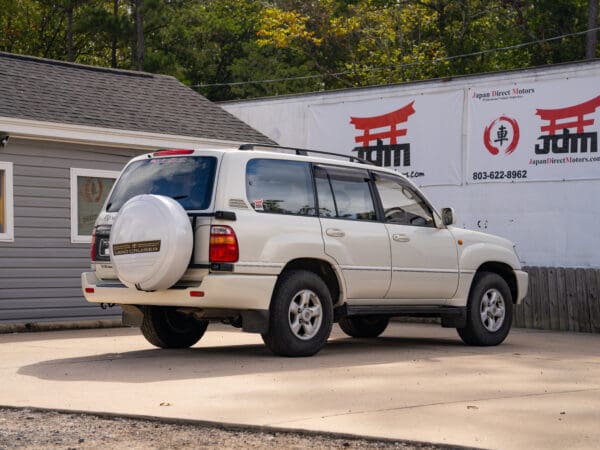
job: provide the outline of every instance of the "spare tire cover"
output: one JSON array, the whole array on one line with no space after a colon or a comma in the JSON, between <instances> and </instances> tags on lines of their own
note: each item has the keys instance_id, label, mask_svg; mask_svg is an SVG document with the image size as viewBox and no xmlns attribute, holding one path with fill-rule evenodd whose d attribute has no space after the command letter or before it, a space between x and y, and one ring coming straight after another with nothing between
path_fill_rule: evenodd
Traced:
<instances>
[{"instance_id":1,"label":"spare tire cover","mask_svg":"<svg viewBox=\"0 0 600 450\"><path fill-rule=\"evenodd\" d=\"M189 218L186 212L178 202L168 197L156 195L139 195L132 198L122 206L112 227L110 235L110 257L117 276L127 287L135 287L140 290L151 291L169 288L181 278L189 264L193 247L193 233Z\"/></svg>"}]
</instances>

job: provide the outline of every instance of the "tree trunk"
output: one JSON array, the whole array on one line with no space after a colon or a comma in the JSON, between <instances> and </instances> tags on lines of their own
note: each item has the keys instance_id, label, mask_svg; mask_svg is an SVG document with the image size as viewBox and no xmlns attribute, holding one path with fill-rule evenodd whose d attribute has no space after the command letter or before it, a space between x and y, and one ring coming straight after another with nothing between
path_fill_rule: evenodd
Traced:
<instances>
[{"instance_id":1,"label":"tree trunk","mask_svg":"<svg viewBox=\"0 0 600 450\"><path fill-rule=\"evenodd\" d=\"M119 0L113 0L113 16L114 24L111 49L111 67L117 68L117 54L118 24L118 20Z\"/></svg>"},{"instance_id":2,"label":"tree trunk","mask_svg":"<svg viewBox=\"0 0 600 450\"><path fill-rule=\"evenodd\" d=\"M595 58L598 39L598 30L594 30L598 27L599 0L588 0L588 31L586 37L586 59L591 59Z\"/></svg>"},{"instance_id":3,"label":"tree trunk","mask_svg":"<svg viewBox=\"0 0 600 450\"><path fill-rule=\"evenodd\" d=\"M135 0L136 24L136 55L137 69L141 71L144 66L144 55L145 51L144 38L143 13L143 0Z\"/></svg>"},{"instance_id":4,"label":"tree trunk","mask_svg":"<svg viewBox=\"0 0 600 450\"><path fill-rule=\"evenodd\" d=\"M67 10L67 61L73 62L73 7L71 3Z\"/></svg>"}]
</instances>

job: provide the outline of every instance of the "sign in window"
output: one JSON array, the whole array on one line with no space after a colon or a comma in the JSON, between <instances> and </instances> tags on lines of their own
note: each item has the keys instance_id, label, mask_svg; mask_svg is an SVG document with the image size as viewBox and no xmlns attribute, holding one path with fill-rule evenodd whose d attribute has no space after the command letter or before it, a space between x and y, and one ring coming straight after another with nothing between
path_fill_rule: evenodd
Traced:
<instances>
[{"instance_id":1,"label":"sign in window","mask_svg":"<svg viewBox=\"0 0 600 450\"><path fill-rule=\"evenodd\" d=\"M71 238L72 242L90 242L94 224L111 189L118 175L118 172L93 170L89 169L71 169Z\"/></svg>"}]
</instances>

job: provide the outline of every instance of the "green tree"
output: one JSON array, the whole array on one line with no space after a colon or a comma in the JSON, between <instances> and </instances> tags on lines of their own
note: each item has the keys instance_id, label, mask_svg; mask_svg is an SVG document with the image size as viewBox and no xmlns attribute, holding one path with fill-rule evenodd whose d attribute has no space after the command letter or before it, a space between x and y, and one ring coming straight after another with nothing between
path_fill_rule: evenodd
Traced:
<instances>
[{"instance_id":1,"label":"green tree","mask_svg":"<svg viewBox=\"0 0 600 450\"><path fill-rule=\"evenodd\" d=\"M202 0L0 0L0 50L96 65L135 69L174 75L185 84L206 86L198 89L212 100L220 100L380 84L517 68L583 59L586 55L584 30L597 22L597 0L310 0ZM589 47L587 58L594 54L593 42L598 33L588 33ZM256 80L286 79L262 84ZM540 41L534 45L520 46L531 41ZM554 36L580 34L549 40Z\"/></svg>"},{"instance_id":2,"label":"green tree","mask_svg":"<svg viewBox=\"0 0 600 450\"><path fill-rule=\"evenodd\" d=\"M149 34L147 39L148 59L146 68L154 71L168 69L167 73L175 74L180 80L192 85L235 82L230 69L237 59L246 57L245 45L256 40L256 26L261 5L257 2L250 0L207 0L201 3L190 2L164 16L168 23ZM222 100L234 98L229 86L213 86L199 90L211 99ZM256 63L249 60L250 67L256 68Z\"/></svg>"}]
</instances>

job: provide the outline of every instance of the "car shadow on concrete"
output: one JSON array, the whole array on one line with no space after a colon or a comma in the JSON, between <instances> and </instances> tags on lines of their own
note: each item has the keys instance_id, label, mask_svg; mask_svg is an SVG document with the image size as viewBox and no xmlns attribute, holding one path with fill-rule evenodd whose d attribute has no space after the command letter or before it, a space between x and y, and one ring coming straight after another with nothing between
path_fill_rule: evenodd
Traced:
<instances>
[{"instance_id":1,"label":"car shadow on concrete","mask_svg":"<svg viewBox=\"0 0 600 450\"><path fill-rule=\"evenodd\" d=\"M511 354L518 351L520 346L507 343L497 347L466 347L459 339L385 336L373 339L333 338L320 353L310 358L285 358L274 356L263 344L254 344L189 348L172 350L153 349L58 359L49 359L21 367L18 374L54 381L89 381L135 383L209 378L250 374L352 367L396 363L412 363L420 361L439 362L443 359L504 354Z\"/></svg>"},{"instance_id":2,"label":"car shadow on concrete","mask_svg":"<svg viewBox=\"0 0 600 450\"><path fill-rule=\"evenodd\" d=\"M15 332L0 334L0 343L15 343L64 340L72 339L75 334L78 340L85 339L93 339L105 337L113 337L139 335L139 329L127 327L105 327L107 328L83 329L71 329L43 331L33 331Z\"/></svg>"}]
</instances>

